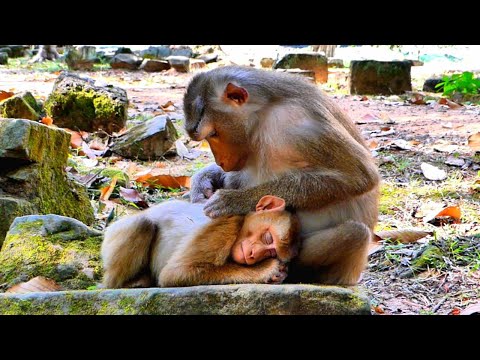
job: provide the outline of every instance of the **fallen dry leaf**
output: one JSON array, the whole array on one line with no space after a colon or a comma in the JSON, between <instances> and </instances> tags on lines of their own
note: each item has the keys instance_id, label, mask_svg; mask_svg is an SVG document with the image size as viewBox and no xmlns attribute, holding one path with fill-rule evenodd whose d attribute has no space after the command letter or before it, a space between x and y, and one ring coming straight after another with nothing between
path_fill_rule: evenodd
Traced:
<instances>
[{"instance_id":1,"label":"fallen dry leaf","mask_svg":"<svg viewBox=\"0 0 480 360\"><path fill-rule=\"evenodd\" d=\"M87 138L89 134L88 133L84 131L78 132L67 128L63 128L63 130L67 131L71 135L70 144L73 150L81 147L84 140L85 139Z\"/></svg>"},{"instance_id":2,"label":"fallen dry leaf","mask_svg":"<svg viewBox=\"0 0 480 360\"><path fill-rule=\"evenodd\" d=\"M475 151L480 151L480 132L476 132L478 133L473 134L468 137L468 146L474 150Z\"/></svg>"},{"instance_id":3,"label":"fallen dry leaf","mask_svg":"<svg viewBox=\"0 0 480 360\"><path fill-rule=\"evenodd\" d=\"M149 207L145 200L143 198L138 192L136 189L129 189L121 187L119 187L119 193L121 197L127 201L131 202L142 208L147 208Z\"/></svg>"},{"instance_id":4,"label":"fallen dry leaf","mask_svg":"<svg viewBox=\"0 0 480 360\"><path fill-rule=\"evenodd\" d=\"M374 139L370 139L366 141L367 143L367 147L368 145L369 149L376 149L378 147L379 143Z\"/></svg>"},{"instance_id":5,"label":"fallen dry leaf","mask_svg":"<svg viewBox=\"0 0 480 360\"><path fill-rule=\"evenodd\" d=\"M378 242L373 241L369 243L368 253L368 257L369 256L375 253L383 248L383 244L378 243Z\"/></svg>"},{"instance_id":6,"label":"fallen dry leaf","mask_svg":"<svg viewBox=\"0 0 480 360\"><path fill-rule=\"evenodd\" d=\"M390 239L393 240L398 241L405 244L415 242L429 235L433 235L433 232L413 229L404 229L400 230L392 230L375 232L375 235L382 240Z\"/></svg>"},{"instance_id":7,"label":"fallen dry leaf","mask_svg":"<svg viewBox=\"0 0 480 360\"><path fill-rule=\"evenodd\" d=\"M188 148L185 146L181 140L176 140L174 144L175 144L177 154L183 158L188 156L189 152Z\"/></svg>"},{"instance_id":8,"label":"fallen dry leaf","mask_svg":"<svg viewBox=\"0 0 480 360\"><path fill-rule=\"evenodd\" d=\"M109 185L102 188L101 189L101 194L99 200L102 201L107 201L111 195L114 189L117 182L117 176L114 176L111 181Z\"/></svg>"},{"instance_id":9,"label":"fallen dry leaf","mask_svg":"<svg viewBox=\"0 0 480 360\"><path fill-rule=\"evenodd\" d=\"M51 126L53 123L53 119L51 117L47 116L41 119L41 123L46 124L44 125Z\"/></svg>"},{"instance_id":10,"label":"fallen dry leaf","mask_svg":"<svg viewBox=\"0 0 480 360\"><path fill-rule=\"evenodd\" d=\"M446 178L447 176L446 172L434 166L427 163L422 163L421 165L421 169L423 174L427 179L432 180L442 180Z\"/></svg>"},{"instance_id":11,"label":"fallen dry leaf","mask_svg":"<svg viewBox=\"0 0 480 360\"><path fill-rule=\"evenodd\" d=\"M14 94L13 92L12 92L0 90L0 101L7 99L15 95Z\"/></svg>"},{"instance_id":12,"label":"fallen dry leaf","mask_svg":"<svg viewBox=\"0 0 480 360\"><path fill-rule=\"evenodd\" d=\"M17 284L7 290L6 293L21 293L42 292L57 291L61 290L61 286L57 284L54 280L42 276L38 276L28 281Z\"/></svg>"},{"instance_id":13,"label":"fallen dry leaf","mask_svg":"<svg viewBox=\"0 0 480 360\"><path fill-rule=\"evenodd\" d=\"M190 188L191 184L191 178L188 176L174 176L167 174L165 174L165 170L156 168L152 169L148 169L137 174L132 177L135 181L147 186L152 187L161 186L167 188L172 188L176 189L181 187Z\"/></svg>"},{"instance_id":14,"label":"fallen dry leaf","mask_svg":"<svg viewBox=\"0 0 480 360\"><path fill-rule=\"evenodd\" d=\"M461 310L460 315L465 315L480 314L480 303L476 303L469 306L462 311Z\"/></svg>"},{"instance_id":15,"label":"fallen dry leaf","mask_svg":"<svg viewBox=\"0 0 480 360\"><path fill-rule=\"evenodd\" d=\"M458 109L462 107L462 105L452 101L445 98L440 98L442 99L439 99L438 103L442 105L446 105L451 109Z\"/></svg>"},{"instance_id":16,"label":"fallen dry leaf","mask_svg":"<svg viewBox=\"0 0 480 360\"><path fill-rule=\"evenodd\" d=\"M91 159L95 159L100 156L102 156L105 152L105 150L95 150L91 149L89 145L85 142L82 142L82 145L81 145L83 153L88 157Z\"/></svg>"},{"instance_id":17,"label":"fallen dry leaf","mask_svg":"<svg viewBox=\"0 0 480 360\"><path fill-rule=\"evenodd\" d=\"M461 314L461 310L460 309L455 307L449 314L450 315L459 315Z\"/></svg>"},{"instance_id":18,"label":"fallen dry leaf","mask_svg":"<svg viewBox=\"0 0 480 360\"><path fill-rule=\"evenodd\" d=\"M171 101L167 101L167 103L160 105L161 109L166 112L170 112L175 111L175 107L173 102Z\"/></svg>"},{"instance_id":19,"label":"fallen dry leaf","mask_svg":"<svg viewBox=\"0 0 480 360\"><path fill-rule=\"evenodd\" d=\"M461 217L461 209L457 206L450 206L445 208L434 216L436 217L434 218L449 217L455 220L455 223L460 223Z\"/></svg>"},{"instance_id":20,"label":"fallen dry leaf","mask_svg":"<svg viewBox=\"0 0 480 360\"><path fill-rule=\"evenodd\" d=\"M413 147L410 143L405 140L401 139L395 139L397 140L393 140L392 145L402 150L411 150Z\"/></svg>"},{"instance_id":21,"label":"fallen dry leaf","mask_svg":"<svg viewBox=\"0 0 480 360\"><path fill-rule=\"evenodd\" d=\"M375 306L374 309L375 312L379 314L384 314L384 312L385 312L383 308L379 306Z\"/></svg>"}]
</instances>

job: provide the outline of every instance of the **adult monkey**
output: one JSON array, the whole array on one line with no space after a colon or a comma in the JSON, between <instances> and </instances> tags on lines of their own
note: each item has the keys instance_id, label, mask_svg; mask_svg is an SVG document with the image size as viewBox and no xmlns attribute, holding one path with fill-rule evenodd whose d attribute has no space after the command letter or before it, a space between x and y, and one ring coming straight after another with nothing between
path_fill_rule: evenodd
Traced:
<instances>
[{"instance_id":1,"label":"adult monkey","mask_svg":"<svg viewBox=\"0 0 480 360\"><path fill-rule=\"evenodd\" d=\"M206 202L204 209L206 214L213 218L225 215L244 214L254 209L257 200L268 193L285 199L287 205L296 209L301 222L302 250L290 269L289 277L303 281L316 281L328 284L356 284L367 261L367 248L378 216L379 174L370 152L357 128L348 116L319 89L302 78L288 74L234 66L226 66L196 75L191 81L184 96L185 127L193 140L208 140L217 163L205 168L192 178L191 202Z\"/></svg>"}]
</instances>

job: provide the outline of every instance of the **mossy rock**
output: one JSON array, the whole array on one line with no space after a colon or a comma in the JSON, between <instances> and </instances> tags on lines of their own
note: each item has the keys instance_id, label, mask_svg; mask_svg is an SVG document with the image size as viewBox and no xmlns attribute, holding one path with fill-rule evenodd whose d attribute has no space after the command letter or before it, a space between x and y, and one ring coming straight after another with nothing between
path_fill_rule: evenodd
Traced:
<instances>
[{"instance_id":1,"label":"mossy rock","mask_svg":"<svg viewBox=\"0 0 480 360\"><path fill-rule=\"evenodd\" d=\"M5 237L11 224L15 218L25 215L33 214L37 212L37 210L33 204L23 199L14 197L6 196L0 196L0 248L2 245Z\"/></svg>"},{"instance_id":2,"label":"mossy rock","mask_svg":"<svg viewBox=\"0 0 480 360\"><path fill-rule=\"evenodd\" d=\"M40 112L41 110L37 102L33 96L30 92L24 92L6 99L0 102L0 117L7 118L14 118L34 120L38 120L40 117Z\"/></svg>"},{"instance_id":3,"label":"mossy rock","mask_svg":"<svg viewBox=\"0 0 480 360\"><path fill-rule=\"evenodd\" d=\"M3 244L0 254L0 283L7 283L7 287L29 280L37 276L42 276L50 278L57 282L64 289L85 289L96 284L101 279L102 271L100 256L100 250L102 239L101 233L89 228L77 220L57 215L30 215L16 218L12 224Z\"/></svg>"},{"instance_id":4,"label":"mossy rock","mask_svg":"<svg viewBox=\"0 0 480 360\"><path fill-rule=\"evenodd\" d=\"M177 288L120 289L112 290L73 291L48 292L24 294L0 294L0 314L32 314L113 315L127 314L158 315L341 315L371 315L369 300L358 288L308 285L278 285L242 284L234 285L200 286Z\"/></svg>"},{"instance_id":5,"label":"mossy rock","mask_svg":"<svg viewBox=\"0 0 480 360\"><path fill-rule=\"evenodd\" d=\"M96 86L92 79L84 78L66 72L62 72L55 82L52 92L49 96L45 103L45 108L47 115L51 116L57 126L86 131L91 132L99 130L103 130L108 133L117 132L126 125L127 117L128 100L126 91L118 87L110 86Z\"/></svg>"},{"instance_id":6,"label":"mossy rock","mask_svg":"<svg viewBox=\"0 0 480 360\"><path fill-rule=\"evenodd\" d=\"M392 95L399 95L412 90L411 81L411 61L386 61L364 60L353 60L350 65L350 94Z\"/></svg>"},{"instance_id":7,"label":"mossy rock","mask_svg":"<svg viewBox=\"0 0 480 360\"><path fill-rule=\"evenodd\" d=\"M94 223L94 213L85 187L69 178L64 169L67 163L70 135L66 131L23 119L0 119L0 160L2 164L0 171L0 187L6 195L24 200L31 203L36 213L46 214L50 213L73 217L87 224Z\"/></svg>"},{"instance_id":8,"label":"mossy rock","mask_svg":"<svg viewBox=\"0 0 480 360\"><path fill-rule=\"evenodd\" d=\"M328 59L323 55L318 53L312 52L304 52L300 53L288 53L286 54L274 64L273 69L294 69L309 70L314 71L315 75L315 81L319 83L326 83L328 80Z\"/></svg>"}]
</instances>

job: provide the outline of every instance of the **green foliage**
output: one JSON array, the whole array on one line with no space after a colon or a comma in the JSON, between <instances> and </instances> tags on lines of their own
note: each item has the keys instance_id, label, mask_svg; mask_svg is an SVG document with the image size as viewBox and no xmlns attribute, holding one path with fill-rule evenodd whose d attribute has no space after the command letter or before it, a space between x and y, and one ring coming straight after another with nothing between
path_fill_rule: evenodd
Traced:
<instances>
[{"instance_id":1,"label":"green foliage","mask_svg":"<svg viewBox=\"0 0 480 360\"><path fill-rule=\"evenodd\" d=\"M450 76L445 75L442 79L443 81L435 86L439 88L443 87L443 95L447 96L451 96L457 93L474 95L477 94L480 88L480 79L475 79L473 72L466 71L460 74L453 74Z\"/></svg>"}]
</instances>

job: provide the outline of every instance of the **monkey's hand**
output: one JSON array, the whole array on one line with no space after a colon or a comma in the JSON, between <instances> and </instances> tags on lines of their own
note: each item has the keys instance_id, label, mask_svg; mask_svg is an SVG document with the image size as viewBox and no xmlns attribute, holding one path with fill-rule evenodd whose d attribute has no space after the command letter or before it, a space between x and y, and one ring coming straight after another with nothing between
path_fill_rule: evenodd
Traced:
<instances>
[{"instance_id":1,"label":"monkey's hand","mask_svg":"<svg viewBox=\"0 0 480 360\"><path fill-rule=\"evenodd\" d=\"M212 164L204 168L194 175L191 179L191 183L190 198L192 203L199 203L206 202L213 195L216 190L224 187L224 183L225 173L222 168L215 164Z\"/></svg>"},{"instance_id":2,"label":"monkey's hand","mask_svg":"<svg viewBox=\"0 0 480 360\"><path fill-rule=\"evenodd\" d=\"M273 284L280 284L284 281L287 276L288 267L286 263L283 262L278 259L268 259L262 263L265 263L264 278L262 279L264 283Z\"/></svg>"},{"instance_id":3,"label":"monkey's hand","mask_svg":"<svg viewBox=\"0 0 480 360\"><path fill-rule=\"evenodd\" d=\"M204 211L206 215L212 218L216 218L221 216L236 215L243 215L255 210L256 201L252 201L259 199L254 199L244 196L245 190L226 190L224 189L216 191L214 195L208 200L204 208Z\"/></svg>"}]
</instances>

